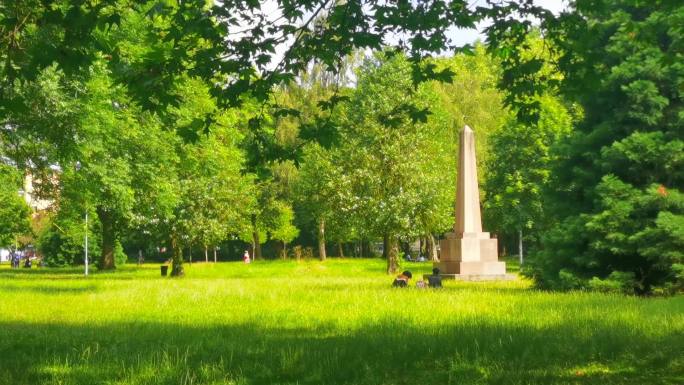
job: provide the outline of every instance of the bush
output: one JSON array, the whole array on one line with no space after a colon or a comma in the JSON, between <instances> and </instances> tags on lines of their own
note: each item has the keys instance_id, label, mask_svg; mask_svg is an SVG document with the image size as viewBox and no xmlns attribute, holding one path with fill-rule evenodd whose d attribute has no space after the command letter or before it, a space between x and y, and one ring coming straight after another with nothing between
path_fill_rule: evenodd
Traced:
<instances>
[{"instance_id":1,"label":"bush","mask_svg":"<svg viewBox=\"0 0 684 385\"><path fill-rule=\"evenodd\" d=\"M672 275L669 280L665 284L654 287L653 292L654 295L672 295L680 293L684 293L684 264L676 263L672 265Z\"/></svg>"},{"instance_id":2,"label":"bush","mask_svg":"<svg viewBox=\"0 0 684 385\"><path fill-rule=\"evenodd\" d=\"M639 287L639 286L635 278L635 274L631 272L614 271L605 279L601 279L597 277L593 277L588 283L588 287L591 289L604 292L631 294L635 294L635 289Z\"/></svg>"},{"instance_id":3,"label":"bush","mask_svg":"<svg viewBox=\"0 0 684 385\"><path fill-rule=\"evenodd\" d=\"M128 258L123 249L121 242L117 240L115 245L114 254L115 265L118 266L125 264L127 262Z\"/></svg>"},{"instance_id":4,"label":"bush","mask_svg":"<svg viewBox=\"0 0 684 385\"><path fill-rule=\"evenodd\" d=\"M56 267L80 264L84 263L84 235L83 223L79 217L70 218L65 215L64 217L53 217L48 219L46 224L38 236L37 243L37 248L43 256L43 260L49 267ZM99 234L91 227L88 233L89 239L89 245L88 249L90 262L95 261L93 257L99 255L100 251L100 247ZM92 227L96 225L91 223Z\"/></svg>"},{"instance_id":5,"label":"bush","mask_svg":"<svg viewBox=\"0 0 684 385\"><path fill-rule=\"evenodd\" d=\"M558 279L556 282L555 289L566 290L579 289L584 287L583 281L569 270L565 269L561 269L558 274Z\"/></svg>"},{"instance_id":6,"label":"bush","mask_svg":"<svg viewBox=\"0 0 684 385\"><path fill-rule=\"evenodd\" d=\"M83 248L78 245L74 244L70 238L64 236L54 229L50 228L48 230L42 233L38 239L38 249L43 256L43 261L50 267L60 267L74 264L78 255L82 255Z\"/></svg>"}]
</instances>

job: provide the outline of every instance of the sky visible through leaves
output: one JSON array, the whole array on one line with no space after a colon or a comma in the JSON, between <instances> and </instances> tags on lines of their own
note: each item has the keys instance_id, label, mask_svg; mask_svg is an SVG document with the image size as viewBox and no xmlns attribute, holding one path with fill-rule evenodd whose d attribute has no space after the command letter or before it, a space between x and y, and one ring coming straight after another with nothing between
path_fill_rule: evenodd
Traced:
<instances>
[{"instance_id":1,"label":"sky visible through leaves","mask_svg":"<svg viewBox=\"0 0 684 385\"><path fill-rule=\"evenodd\" d=\"M482 41L486 41L486 37L484 33L485 28L492 23L488 21L486 22L477 23L477 30L451 27L446 35L458 46L462 46L468 44L472 44L478 40ZM568 7L568 0L535 0L534 3L547 9L556 14L558 14ZM281 17L276 0L267 0L262 2L262 13L266 15L268 20L274 20ZM269 69L273 69L280 62L288 48L294 39L291 37L283 44L278 45ZM486 0L473 0L470 7L482 6L486 6ZM387 43L396 44L398 37L395 37ZM304 21L311 15L308 11L303 17ZM243 34L237 34L234 39L242 38ZM241 30L248 30L249 26L245 25Z\"/></svg>"}]
</instances>

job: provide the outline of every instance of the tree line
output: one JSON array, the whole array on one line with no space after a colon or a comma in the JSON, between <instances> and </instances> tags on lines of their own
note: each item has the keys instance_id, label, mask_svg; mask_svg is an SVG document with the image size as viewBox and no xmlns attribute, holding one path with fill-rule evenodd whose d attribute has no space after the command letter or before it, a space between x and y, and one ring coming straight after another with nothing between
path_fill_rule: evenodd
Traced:
<instances>
[{"instance_id":1,"label":"tree line","mask_svg":"<svg viewBox=\"0 0 684 385\"><path fill-rule=\"evenodd\" d=\"M437 1L405 6L373 2L278 2L282 17L272 21L263 17L259 2L196 3L103 1L90 4L65 1L48 4L25 0L0 5L0 69L3 75L0 104L3 193L3 243L29 228L26 212L15 192L24 174L36 179L36 194L52 198L56 209L33 218L35 238L55 265L80 262L83 212L94 218L87 231L94 236L101 269L114 268L127 244L166 244L173 257L173 274L182 274L183 250L192 245L205 253L227 240L245 240L261 258L261 244L276 246L273 254L287 255L291 243L314 244L321 259L330 250L382 241L389 272L397 270L402 243L421 237L434 258L436 238L452 226L457 132L465 123L476 129L485 224L511 253L526 254L522 268L540 287L558 289L586 288L634 293L677 292L684 282L684 219L682 159L681 31L678 27L684 8L675 2L576 1L558 16L525 1L470 8ZM467 28L490 17L486 45L459 48L457 54L431 58L435 52L452 47L445 33L453 25ZM293 41L274 68L275 46ZM385 42L393 32L410 36L390 46ZM245 26L247 33L230 35Z\"/></svg>"}]
</instances>

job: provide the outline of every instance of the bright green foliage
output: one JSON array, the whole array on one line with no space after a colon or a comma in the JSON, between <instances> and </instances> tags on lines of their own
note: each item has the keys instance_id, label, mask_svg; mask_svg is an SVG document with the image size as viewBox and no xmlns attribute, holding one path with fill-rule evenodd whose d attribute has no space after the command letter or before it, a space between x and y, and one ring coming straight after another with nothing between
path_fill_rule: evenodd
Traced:
<instances>
[{"instance_id":1,"label":"bright green foliage","mask_svg":"<svg viewBox=\"0 0 684 385\"><path fill-rule=\"evenodd\" d=\"M61 158L64 170L62 195L89 209L93 208L102 227L102 254L98 265L103 268L114 268L114 248L121 231L149 220L169 215L177 200L173 184L176 158L173 145L176 139L173 132L163 130L154 117L141 111L127 100L123 89L115 87L104 68L96 66L84 84L84 96L70 102L78 104L75 130L77 134L76 150L68 159ZM74 161L80 162L81 170L74 170Z\"/></svg>"},{"instance_id":2,"label":"bright green foliage","mask_svg":"<svg viewBox=\"0 0 684 385\"><path fill-rule=\"evenodd\" d=\"M281 201L276 201L268 210L263 213L265 217L270 239L281 241L285 245L295 239L299 234L299 229L294 224L294 212L290 205Z\"/></svg>"},{"instance_id":3,"label":"bright green foliage","mask_svg":"<svg viewBox=\"0 0 684 385\"><path fill-rule=\"evenodd\" d=\"M360 68L358 85L343 115L347 120L341 124L342 145L334 155L331 163L343 169L339 172L336 207L344 213L343 218L352 223L352 228L358 229L361 237L411 240L417 237L443 233L452 228L454 217L453 208L455 195L458 134L465 124L471 125L477 132L478 151L481 171L486 157L489 133L497 129L506 121L501 92L496 90L497 70L496 62L487 56L480 45L473 56L463 55L435 61L436 66L456 73L453 84L427 83L415 89L411 87L410 66L404 57L397 55L390 58L381 55L369 60ZM486 172L480 172L481 177L486 177Z\"/></svg>"},{"instance_id":4,"label":"bright green foliage","mask_svg":"<svg viewBox=\"0 0 684 385\"><path fill-rule=\"evenodd\" d=\"M84 263L84 250L85 228L84 213L80 211L80 207L75 205L62 205L58 211L46 218L46 226L37 235L37 246L47 266L53 267L80 264ZM89 242L89 258L98 256L101 251L101 236L98 220L90 220L88 232Z\"/></svg>"},{"instance_id":5,"label":"bright green foliage","mask_svg":"<svg viewBox=\"0 0 684 385\"><path fill-rule=\"evenodd\" d=\"M290 162L282 162L272 167L277 184L282 185L280 198L292 203L297 215L297 223L305 232L301 240L317 239L319 258L326 259L326 241L349 241L353 238L347 226L345 215L340 208L345 206L340 202L347 192L340 187L343 183L339 156L343 156L340 151L339 131L346 104L337 102L349 100L350 89L345 88L350 82L349 76L360 56L356 54L344 57L341 64L344 69L341 73L330 72L322 63L312 62L298 80L297 84L291 84L281 89L275 97L281 109L274 112L278 117L276 135L278 140L298 166L298 172L287 172L288 178L282 178L284 170L290 171Z\"/></svg>"},{"instance_id":6,"label":"bright green foliage","mask_svg":"<svg viewBox=\"0 0 684 385\"><path fill-rule=\"evenodd\" d=\"M430 108L434 113L433 119L446 119L447 121L440 124L447 128L445 132L435 133L436 139L450 144L452 151L444 161L453 164L454 190L456 178L456 163L458 151L458 136L461 129L466 125L470 126L476 133L476 152L479 169L483 170L492 152L489 140L492 133L499 130L509 119L509 115L504 108L504 92L496 88L500 77L500 65L497 60L487 53L484 45L478 43L471 54L458 54L446 59L439 59L435 61L438 66L447 68L455 73L453 80L447 83L433 82L432 86L439 97L439 101L437 105ZM486 180L488 174L484 172L479 172L480 183Z\"/></svg>"},{"instance_id":7,"label":"bright green foliage","mask_svg":"<svg viewBox=\"0 0 684 385\"><path fill-rule=\"evenodd\" d=\"M424 227L440 225L440 215L450 215L454 195L446 197L441 192L451 190L453 175L446 170L453 169L453 163L446 161L450 156L449 138L441 138L447 131L444 126L446 120L438 113L429 116L425 107L436 104L439 99L429 87L421 87L417 90L412 90L410 65L404 56L398 55L389 58L382 53L364 63L360 70L357 88L351 98L341 134L343 144L339 159L343 172L351 181L350 198L346 199L347 207L341 210L349 212L357 218L357 223L367 235L384 237L386 254L388 258L388 271L393 272L397 269L397 241L400 236L422 235L428 232Z\"/></svg>"},{"instance_id":8,"label":"bright green foliage","mask_svg":"<svg viewBox=\"0 0 684 385\"><path fill-rule=\"evenodd\" d=\"M208 136L195 143L184 146L180 170L180 190L182 197L182 202L176 209L182 219L184 231L191 235L192 242L204 246L215 245L229 235L241 232L244 228L249 226L249 209L255 205L250 177L241 175L243 157L233 141L237 131L220 127L213 127L214 131Z\"/></svg>"},{"instance_id":9,"label":"bright green foliage","mask_svg":"<svg viewBox=\"0 0 684 385\"><path fill-rule=\"evenodd\" d=\"M577 1L577 11L562 17L559 29L551 31L561 52L559 63L564 76L561 90L581 104L586 116L571 138L561 149L561 161L555 166L549 201L561 222L549 235L533 273L541 286L572 288L590 286L613 286L627 292L643 293L682 290L681 271L684 234L681 229L684 222L684 133L682 129L684 113L684 62L682 56L684 5L679 2L636 2L616 1Z\"/></svg>"},{"instance_id":10,"label":"bright green foliage","mask_svg":"<svg viewBox=\"0 0 684 385\"><path fill-rule=\"evenodd\" d=\"M187 75L201 78L210 86L221 107L239 105L247 93L262 101L268 100L274 86L293 79L314 60L333 70L342 66L343 58L355 51L377 50L397 36L404 36L393 47L410 55L412 85L428 80L450 78L453 73L422 62L422 58L453 47L446 35L450 28L472 29L485 18L493 18L496 26L508 28L510 14L528 14L536 9L526 2L491 2L487 7L469 6L461 0L428 2L419 4L373 0L340 2L300 0L278 2L269 5L265 2L238 0L211 2L205 0L175 1L152 1L104 0L93 3L62 0L47 3L34 0L13 0L0 4L0 91L15 80L33 79L46 67L55 63L68 74L82 72L95 62L99 52L110 57L111 68L124 69L115 80L126 85L136 104L165 113L166 107L177 103L174 90L177 80ZM101 35L127 25L131 12L147 16L153 23L135 31L141 41L154 42L137 60L131 60L130 51L116 43L102 41ZM1 92L0 109L11 104L14 98ZM276 50L285 48L285 53L275 67Z\"/></svg>"},{"instance_id":11,"label":"bright green foliage","mask_svg":"<svg viewBox=\"0 0 684 385\"><path fill-rule=\"evenodd\" d=\"M251 239L254 244L255 250L253 255L256 259L262 257L260 250L256 251L257 247L256 243L262 244L270 239L282 242L283 253L287 244L299 235L299 229L294 225L294 212L290 203L281 196L279 191L282 186L278 181L270 178L262 182L256 184L257 192L257 204L252 212L252 237L243 237L243 239Z\"/></svg>"},{"instance_id":12,"label":"bright green foliage","mask_svg":"<svg viewBox=\"0 0 684 385\"><path fill-rule=\"evenodd\" d=\"M378 385L438 384L621 385L681 385L684 381L684 363L680 357L684 339L684 296L650 300L611 294L583 292L557 293L533 290L527 280L483 283L444 281L444 290L421 290L414 287L398 290L390 287L392 278L386 275L383 261L376 259L330 259L326 261L257 261L247 266L243 262L187 265L185 280L159 278L159 265L121 266L114 272L97 271L85 279L81 268L16 270L0 264L0 350L3 354L0 384L67 384L172 385L283 384ZM428 263L406 263L416 278L432 268Z\"/></svg>"},{"instance_id":13,"label":"bright green foliage","mask_svg":"<svg viewBox=\"0 0 684 385\"><path fill-rule=\"evenodd\" d=\"M313 142L304 148L296 191L296 199L298 210L301 216L300 221L309 225L313 229L318 229L322 222L325 238L318 241L325 243L326 238L339 239L343 231L343 226L339 226L345 222L341 217L345 215L342 204L347 192L341 188L343 176L341 166L333 157L333 151L327 150Z\"/></svg>"},{"instance_id":14,"label":"bright green foliage","mask_svg":"<svg viewBox=\"0 0 684 385\"><path fill-rule=\"evenodd\" d=\"M500 238L514 238L521 230L526 238L534 244L539 240L540 231L548 227L553 221L553 214L545 207L543 194L551 181L551 169L554 158L552 147L564 140L570 135L572 128L572 118L568 110L556 97L545 96L540 99L540 119L534 124L525 124L516 122L511 119L508 123L492 133L489 139L489 157L486 166L486 181L483 187L486 194L484 202L484 218L487 230L497 233Z\"/></svg>"},{"instance_id":15,"label":"bright green foliage","mask_svg":"<svg viewBox=\"0 0 684 385\"><path fill-rule=\"evenodd\" d=\"M15 243L15 237L23 234L30 233L30 218L31 210L23 199L19 194L19 190L21 186L21 181L20 174L12 167L0 163L0 247L4 247Z\"/></svg>"},{"instance_id":16,"label":"bright green foliage","mask_svg":"<svg viewBox=\"0 0 684 385\"><path fill-rule=\"evenodd\" d=\"M200 81L187 79L179 89L180 107L172 111L177 132L191 125L191 122L207 115L212 116L213 122L208 133L200 136L195 142L178 143L177 149L179 160L177 167L178 180L175 190L179 198L166 225L167 236L179 247L189 247L196 245L206 248L216 245L233 234L237 234L249 228L249 215L255 204L251 175L243 175L244 155L238 147L241 136L237 126L240 120L239 114L233 110L218 113L214 101L210 97L207 89ZM179 270L182 263L182 255L178 253L174 257L174 268ZM166 167L174 167L171 163Z\"/></svg>"},{"instance_id":17,"label":"bright green foliage","mask_svg":"<svg viewBox=\"0 0 684 385\"><path fill-rule=\"evenodd\" d=\"M73 221L87 210L91 213L90 219L101 234L101 255L99 263L102 268L115 268L114 249L121 231L156 218L168 216L176 201L173 182L176 159L174 144L178 139L172 131L163 131L156 117L142 111L128 99L124 89L113 84L109 72L102 62L97 62L87 73L70 78L51 67L41 73L38 79L22 88L19 93L26 101L28 109L18 109L8 116L9 121L18 128L8 133L9 140L19 144L13 155L23 167L32 164L37 173L45 173L49 164L59 165L62 171L54 178L59 183L47 185L47 193L55 200L58 210L69 210L67 217ZM49 175L40 179L51 180Z\"/></svg>"}]
</instances>

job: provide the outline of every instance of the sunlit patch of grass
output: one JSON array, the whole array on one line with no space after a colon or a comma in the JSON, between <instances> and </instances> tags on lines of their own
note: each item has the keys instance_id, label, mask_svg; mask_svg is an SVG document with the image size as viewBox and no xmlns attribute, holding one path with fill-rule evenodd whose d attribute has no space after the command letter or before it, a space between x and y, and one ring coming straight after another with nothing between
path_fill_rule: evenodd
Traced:
<instances>
[{"instance_id":1,"label":"sunlit patch of grass","mask_svg":"<svg viewBox=\"0 0 684 385\"><path fill-rule=\"evenodd\" d=\"M113 273L96 272L86 279L79 269L10 270L0 265L0 384L324 384L684 384L684 360L680 357L684 339L684 298L647 299L585 292L556 293L533 290L529 281L523 279L503 282L445 282L444 290L392 289L382 260L332 259L322 263L317 261L284 261L216 264L196 263L186 266L186 278L160 278L159 265L126 266ZM403 265L418 277L432 269L430 263L411 263Z\"/></svg>"}]
</instances>

